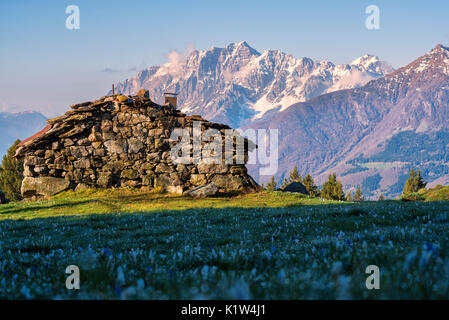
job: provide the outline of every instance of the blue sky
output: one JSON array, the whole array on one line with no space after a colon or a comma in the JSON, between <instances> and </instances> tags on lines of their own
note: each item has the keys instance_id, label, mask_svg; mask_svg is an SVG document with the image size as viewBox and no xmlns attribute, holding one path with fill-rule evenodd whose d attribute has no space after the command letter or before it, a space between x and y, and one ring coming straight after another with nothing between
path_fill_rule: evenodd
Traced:
<instances>
[{"instance_id":1,"label":"blue sky","mask_svg":"<svg viewBox=\"0 0 449 320\"><path fill-rule=\"evenodd\" d=\"M166 54L172 50L182 51L191 43L198 49L206 49L212 46L222 47L232 42L246 41L257 50L278 49L298 57L306 56L315 59L325 59L337 63L346 63L366 53L376 54L396 67L402 66L428 51L439 43L449 45L449 2L438 0L394 0L320 0L310 1L290 0L202 1L188 0L154 1L52 0L29 1L19 0L10 1L2 0L0 6L0 110L17 111L33 109L52 115L60 113L70 104L103 96L112 84L134 75L146 66L164 63ZM365 7L373 4L380 8L380 30L366 30L365 25ZM66 30L66 7L73 4L80 8L80 30Z\"/></svg>"}]
</instances>

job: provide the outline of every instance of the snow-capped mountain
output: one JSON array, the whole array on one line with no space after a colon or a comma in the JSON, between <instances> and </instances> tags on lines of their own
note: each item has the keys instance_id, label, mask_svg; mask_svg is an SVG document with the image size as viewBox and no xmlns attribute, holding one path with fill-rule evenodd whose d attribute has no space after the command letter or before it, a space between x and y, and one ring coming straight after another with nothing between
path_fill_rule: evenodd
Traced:
<instances>
[{"instance_id":1,"label":"snow-capped mountain","mask_svg":"<svg viewBox=\"0 0 449 320\"><path fill-rule=\"evenodd\" d=\"M213 47L207 50L191 52L187 57L174 59L161 66L155 66L142 71L135 77L118 84L116 88L119 93L132 94L143 88L150 90L151 96L156 102L161 102L163 92L179 92L178 103L183 112L194 114L199 114L209 120L228 124L236 128L255 119L259 119L270 111L281 111L295 103L305 101L322 94L349 88L360 87L369 81L383 76L393 71L392 67L375 56L366 55L355 60L351 64L335 65L328 61L315 61L309 58L297 58L277 50L266 50L261 53L252 48L245 42L231 44L224 48Z\"/></svg>"},{"instance_id":2,"label":"snow-capped mountain","mask_svg":"<svg viewBox=\"0 0 449 320\"><path fill-rule=\"evenodd\" d=\"M428 53L409 64L379 79L371 81L363 87L329 93L292 106L268 119L262 119L251 124L253 128L276 128L280 130L279 147L280 163L277 178L281 179L283 175L296 164L301 173L312 173L321 183L330 172L336 172L341 179L347 190L360 185L365 194L376 198L380 192L390 196L397 196L401 192L411 166L422 169L426 180L432 185L449 183L449 49L440 44ZM249 172L257 178L257 171L253 168Z\"/></svg>"}]
</instances>

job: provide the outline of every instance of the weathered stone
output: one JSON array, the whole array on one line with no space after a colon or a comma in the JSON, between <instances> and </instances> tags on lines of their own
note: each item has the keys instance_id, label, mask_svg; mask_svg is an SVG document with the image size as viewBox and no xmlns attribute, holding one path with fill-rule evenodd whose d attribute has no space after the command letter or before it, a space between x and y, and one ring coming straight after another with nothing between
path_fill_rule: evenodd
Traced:
<instances>
[{"instance_id":1,"label":"weathered stone","mask_svg":"<svg viewBox=\"0 0 449 320\"><path fill-rule=\"evenodd\" d=\"M151 129L150 131L149 129L148 135L151 136L158 136L162 135L163 131L162 129Z\"/></svg>"},{"instance_id":2,"label":"weathered stone","mask_svg":"<svg viewBox=\"0 0 449 320\"><path fill-rule=\"evenodd\" d=\"M25 177L22 183L21 192L23 197L40 196L51 196L66 190L70 187L70 182L66 180L61 178L49 177L38 177L40 178Z\"/></svg>"},{"instance_id":3,"label":"weathered stone","mask_svg":"<svg viewBox=\"0 0 449 320\"><path fill-rule=\"evenodd\" d=\"M136 138L131 138L129 139L128 140L128 152L131 153L137 153L144 149L145 145L140 141Z\"/></svg>"},{"instance_id":4,"label":"weathered stone","mask_svg":"<svg viewBox=\"0 0 449 320\"><path fill-rule=\"evenodd\" d=\"M122 178L131 180L135 180L139 178L139 172L133 169L127 169L122 171L121 176Z\"/></svg>"},{"instance_id":5,"label":"weathered stone","mask_svg":"<svg viewBox=\"0 0 449 320\"><path fill-rule=\"evenodd\" d=\"M247 174L247 170L246 167L242 166L232 166L230 169L230 173L233 175L238 175L242 176Z\"/></svg>"},{"instance_id":6,"label":"weathered stone","mask_svg":"<svg viewBox=\"0 0 449 320\"><path fill-rule=\"evenodd\" d=\"M35 156L29 156L25 158L24 164L29 166L42 165L46 162L45 161L43 158Z\"/></svg>"},{"instance_id":7,"label":"weathered stone","mask_svg":"<svg viewBox=\"0 0 449 320\"><path fill-rule=\"evenodd\" d=\"M104 189L109 188L112 184L112 174L109 172L101 172L97 180L97 186Z\"/></svg>"},{"instance_id":8,"label":"weathered stone","mask_svg":"<svg viewBox=\"0 0 449 320\"><path fill-rule=\"evenodd\" d=\"M219 190L218 186L212 183L209 183L209 184L195 188L191 190L185 192L184 194L195 198L200 198L204 197L213 196L217 194Z\"/></svg>"},{"instance_id":9,"label":"weathered stone","mask_svg":"<svg viewBox=\"0 0 449 320\"><path fill-rule=\"evenodd\" d=\"M92 142L92 146L94 149L98 149L102 148L103 144L100 140L99 142Z\"/></svg>"},{"instance_id":10,"label":"weathered stone","mask_svg":"<svg viewBox=\"0 0 449 320\"><path fill-rule=\"evenodd\" d=\"M35 172L39 175L40 175L44 174L48 172L48 167L46 166L37 166L34 168L34 172Z\"/></svg>"},{"instance_id":11,"label":"weathered stone","mask_svg":"<svg viewBox=\"0 0 449 320\"><path fill-rule=\"evenodd\" d=\"M147 159L148 161L159 162L161 159L161 155L159 153L155 152L153 153L151 153L147 155Z\"/></svg>"},{"instance_id":12,"label":"weathered stone","mask_svg":"<svg viewBox=\"0 0 449 320\"><path fill-rule=\"evenodd\" d=\"M52 150L56 151L61 149L61 145L59 141L56 141L52 143Z\"/></svg>"},{"instance_id":13,"label":"weathered stone","mask_svg":"<svg viewBox=\"0 0 449 320\"><path fill-rule=\"evenodd\" d=\"M166 190L168 193L179 194L183 194L183 187L179 185L175 186L168 186L167 185Z\"/></svg>"},{"instance_id":14,"label":"weathered stone","mask_svg":"<svg viewBox=\"0 0 449 320\"><path fill-rule=\"evenodd\" d=\"M307 195L309 195L309 193L304 185L300 182L292 182L288 184L288 185L281 189L279 189L279 191L290 192L299 193Z\"/></svg>"},{"instance_id":15,"label":"weathered stone","mask_svg":"<svg viewBox=\"0 0 449 320\"><path fill-rule=\"evenodd\" d=\"M69 138L64 140L64 146L66 147L75 145L74 144L74 143L72 139Z\"/></svg>"},{"instance_id":16,"label":"weathered stone","mask_svg":"<svg viewBox=\"0 0 449 320\"><path fill-rule=\"evenodd\" d=\"M24 165L24 169L23 176L26 177L32 177L34 176L34 172L32 168L30 166L26 165Z\"/></svg>"},{"instance_id":17,"label":"weathered stone","mask_svg":"<svg viewBox=\"0 0 449 320\"><path fill-rule=\"evenodd\" d=\"M241 178L237 176L219 175L215 175L212 179L212 183L213 183L221 188L229 190L237 190L243 188L243 184Z\"/></svg>"},{"instance_id":18,"label":"weathered stone","mask_svg":"<svg viewBox=\"0 0 449 320\"><path fill-rule=\"evenodd\" d=\"M163 173L171 171L170 167L164 163L161 163L157 165L155 171L157 173Z\"/></svg>"},{"instance_id":19,"label":"weathered stone","mask_svg":"<svg viewBox=\"0 0 449 320\"><path fill-rule=\"evenodd\" d=\"M106 141L105 140L104 145L106 148L107 152L112 153L124 153L128 152L128 148L127 141L123 139L119 139L117 140L112 140Z\"/></svg>"},{"instance_id":20,"label":"weathered stone","mask_svg":"<svg viewBox=\"0 0 449 320\"><path fill-rule=\"evenodd\" d=\"M199 186L204 185L207 183L206 175L204 174L191 174L190 181L191 184L195 186Z\"/></svg>"},{"instance_id":21,"label":"weathered stone","mask_svg":"<svg viewBox=\"0 0 449 320\"><path fill-rule=\"evenodd\" d=\"M86 190L86 189L90 189L92 188L88 185L83 183L79 183L75 189L75 191Z\"/></svg>"},{"instance_id":22,"label":"weathered stone","mask_svg":"<svg viewBox=\"0 0 449 320\"><path fill-rule=\"evenodd\" d=\"M72 129L65 133L60 135L61 138L67 138L72 137L81 133L86 129L86 127L82 125L83 126L78 126Z\"/></svg>"},{"instance_id":23,"label":"weathered stone","mask_svg":"<svg viewBox=\"0 0 449 320\"><path fill-rule=\"evenodd\" d=\"M165 189L169 186L172 186L173 184L173 180L169 177L165 175L160 175L156 177L155 180L154 185L155 183L155 187L161 187Z\"/></svg>"},{"instance_id":24,"label":"weathered stone","mask_svg":"<svg viewBox=\"0 0 449 320\"><path fill-rule=\"evenodd\" d=\"M41 157L45 155L45 150L39 149L40 150L36 150L34 153L35 156Z\"/></svg>"},{"instance_id":25,"label":"weathered stone","mask_svg":"<svg viewBox=\"0 0 449 320\"><path fill-rule=\"evenodd\" d=\"M73 165L74 165L75 168L87 169L91 167L91 164L89 159L87 158L82 158L79 160L75 161Z\"/></svg>"},{"instance_id":26,"label":"weathered stone","mask_svg":"<svg viewBox=\"0 0 449 320\"><path fill-rule=\"evenodd\" d=\"M153 186L154 182L154 177L150 175L146 175L142 177L142 185L147 186Z\"/></svg>"},{"instance_id":27,"label":"weathered stone","mask_svg":"<svg viewBox=\"0 0 449 320\"><path fill-rule=\"evenodd\" d=\"M75 157L76 158L87 157L89 154L85 146L71 146L70 149L71 155Z\"/></svg>"},{"instance_id":28,"label":"weathered stone","mask_svg":"<svg viewBox=\"0 0 449 320\"><path fill-rule=\"evenodd\" d=\"M89 139L88 138L84 138L82 139L81 139L77 141L77 145L82 146L89 146L91 143Z\"/></svg>"},{"instance_id":29,"label":"weathered stone","mask_svg":"<svg viewBox=\"0 0 449 320\"><path fill-rule=\"evenodd\" d=\"M125 102L129 100L129 97L124 95L119 95L118 97L117 95L117 100L120 102Z\"/></svg>"},{"instance_id":30,"label":"weathered stone","mask_svg":"<svg viewBox=\"0 0 449 320\"><path fill-rule=\"evenodd\" d=\"M136 93L136 96L148 98L150 98L149 90L142 89L140 90Z\"/></svg>"},{"instance_id":31,"label":"weathered stone","mask_svg":"<svg viewBox=\"0 0 449 320\"><path fill-rule=\"evenodd\" d=\"M197 167L198 167L198 172L201 173L208 173L206 174L218 173L222 174L227 172L228 170L228 166L225 164L215 164L199 163Z\"/></svg>"},{"instance_id":32,"label":"weathered stone","mask_svg":"<svg viewBox=\"0 0 449 320\"><path fill-rule=\"evenodd\" d=\"M52 150L46 150L45 153L45 157L43 158L47 159L55 157L54 156L54 151Z\"/></svg>"}]
</instances>

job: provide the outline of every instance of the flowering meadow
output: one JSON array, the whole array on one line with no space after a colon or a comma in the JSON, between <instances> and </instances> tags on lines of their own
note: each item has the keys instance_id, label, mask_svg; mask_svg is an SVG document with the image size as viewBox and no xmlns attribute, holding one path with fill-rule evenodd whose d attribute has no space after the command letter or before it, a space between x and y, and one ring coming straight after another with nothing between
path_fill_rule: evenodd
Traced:
<instances>
[{"instance_id":1,"label":"flowering meadow","mask_svg":"<svg viewBox=\"0 0 449 320\"><path fill-rule=\"evenodd\" d=\"M0 207L0 299L418 299L449 299L449 202L411 202L389 201L356 203L328 202L297 195L265 192L260 194L236 197L193 200L154 194L141 196L137 193L108 197L85 193L68 193L54 199L32 203L13 203ZM68 290L65 285L66 277L65 270L68 265L77 265L80 270L80 290ZM365 268L370 265L377 265L380 270L380 289L367 290Z\"/></svg>"}]
</instances>

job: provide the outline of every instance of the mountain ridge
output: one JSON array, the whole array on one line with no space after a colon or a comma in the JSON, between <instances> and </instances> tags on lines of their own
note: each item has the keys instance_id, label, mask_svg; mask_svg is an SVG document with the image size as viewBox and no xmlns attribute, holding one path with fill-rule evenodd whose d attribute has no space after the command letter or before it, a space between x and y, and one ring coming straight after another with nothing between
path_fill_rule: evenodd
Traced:
<instances>
[{"instance_id":1,"label":"mountain ridge","mask_svg":"<svg viewBox=\"0 0 449 320\"><path fill-rule=\"evenodd\" d=\"M396 197L411 165L422 168L430 183L449 182L449 155L447 150L449 145L448 105L449 97L449 49L439 44L434 49L405 66L383 77L369 82L363 87L333 92L293 105L271 118L254 123L251 127L280 128L282 137L279 149L281 155L280 166L284 172L297 164L301 173L313 173L319 182L323 182L331 171L340 175L347 189L354 189L358 185L365 185L366 193L373 198L381 192ZM415 153L423 153L427 156L418 157ZM250 172L257 176L257 172L250 168Z\"/></svg>"},{"instance_id":2,"label":"mountain ridge","mask_svg":"<svg viewBox=\"0 0 449 320\"><path fill-rule=\"evenodd\" d=\"M0 112L0 135L2 138L0 142L0 157L5 155L10 146L18 139L24 139L42 129L46 124L46 117L40 113L35 111L26 111L17 113L9 112Z\"/></svg>"},{"instance_id":3,"label":"mountain ridge","mask_svg":"<svg viewBox=\"0 0 449 320\"><path fill-rule=\"evenodd\" d=\"M239 127L263 116L268 112L283 110L296 102L305 101L321 94L347 88L357 87L393 71L391 66L372 55L365 55L348 64L336 65L328 61L314 60L305 57L298 58L278 50L265 50L261 53L249 46L246 41L232 43L223 48L213 47L206 50L194 50L184 58L178 56L162 66L154 66L140 72L134 77L117 84L116 89L119 93L132 94L143 88L150 90L152 98L162 97L163 91L178 92L179 105L183 112L202 115L206 119L228 124L234 127Z\"/></svg>"}]
</instances>

